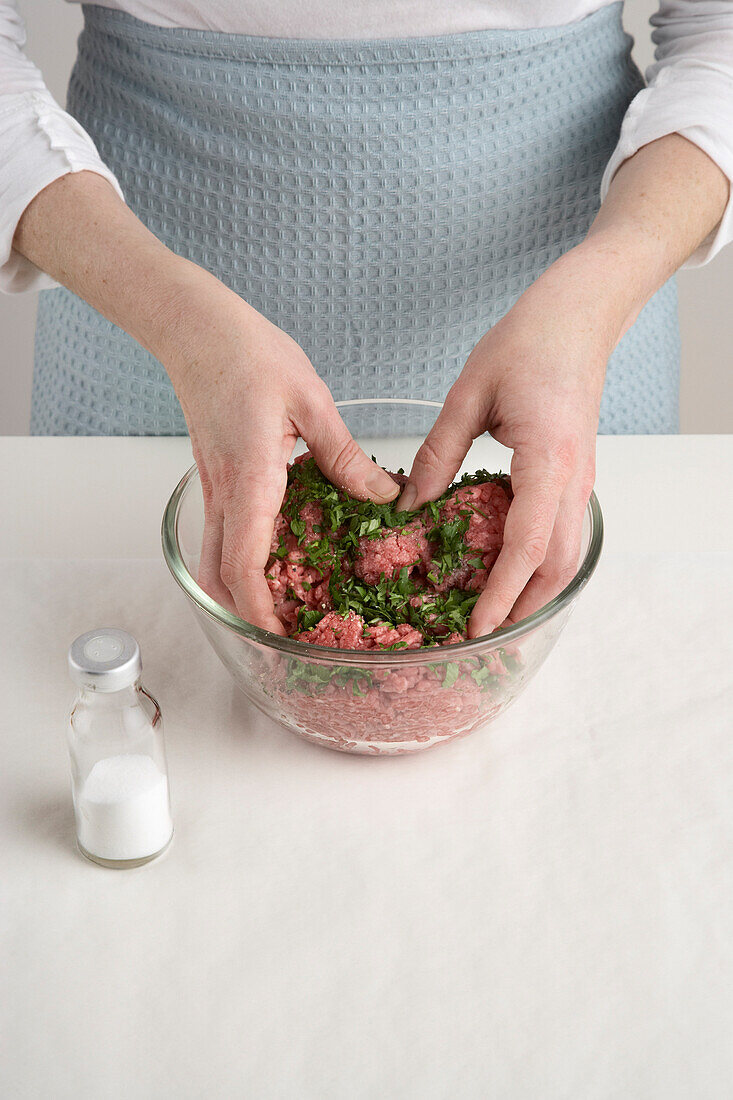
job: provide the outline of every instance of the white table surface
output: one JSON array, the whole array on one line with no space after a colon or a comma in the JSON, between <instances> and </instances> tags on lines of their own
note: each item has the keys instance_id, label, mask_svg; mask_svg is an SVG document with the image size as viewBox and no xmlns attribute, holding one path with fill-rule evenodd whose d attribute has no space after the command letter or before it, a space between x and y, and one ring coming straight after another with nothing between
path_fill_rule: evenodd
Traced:
<instances>
[{"instance_id":1,"label":"white table surface","mask_svg":"<svg viewBox=\"0 0 733 1100\"><path fill-rule=\"evenodd\" d=\"M716 1100L733 1095L733 788L733 437L601 438L597 487L608 530L603 558L556 648L519 701L496 723L465 740L410 759L345 757L301 742L254 711L230 683L162 562L158 527L165 499L191 459L186 439L1 439L0 590L2 737L0 772L0 1097L50 1100L196 1098L603 1100ZM134 871L104 871L75 852L64 729L73 693L65 668L65 649L76 634L102 623L128 627L142 643L146 685L159 697L165 719L176 836L163 860Z\"/></svg>"}]
</instances>

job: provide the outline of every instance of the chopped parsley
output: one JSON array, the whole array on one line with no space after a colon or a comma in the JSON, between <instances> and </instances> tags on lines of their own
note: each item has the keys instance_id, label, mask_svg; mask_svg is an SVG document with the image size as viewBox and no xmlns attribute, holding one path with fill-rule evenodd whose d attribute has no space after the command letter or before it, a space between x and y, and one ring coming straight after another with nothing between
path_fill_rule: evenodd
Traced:
<instances>
[{"instance_id":1,"label":"chopped parsley","mask_svg":"<svg viewBox=\"0 0 733 1100\"><path fill-rule=\"evenodd\" d=\"M288 471L288 488L281 508L292 538L280 536L273 558L284 559L296 539L298 565L314 567L327 582L332 607L342 618L354 611L368 626L382 622L394 627L406 622L422 633L425 645L438 645L450 633L466 634L467 622L480 593L466 588L450 587L450 582L467 584L474 572L484 568L483 558L465 544L472 511L480 511L468 502L451 520L443 521L442 510L446 501L458 489L491 481L501 483L510 494L510 483L506 475L481 470L461 476L437 500L428 502L416 511L397 510L394 502L383 504L355 499L329 482L311 458L293 464ZM419 518L430 550L429 568L417 562L401 569L396 579L382 574L376 584L368 584L355 575L352 568L362 541L382 538L389 532L403 531ZM309 609L302 606L297 613L298 631L312 630L327 611L321 608ZM400 641L384 649L405 649L407 642ZM447 582L446 591L437 593L431 586ZM318 509L310 509L310 517L303 512L307 505L318 505ZM450 665L445 678L453 676Z\"/></svg>"},{"instance_id":2,"label":"chopped parsley","mask_svg":"<svg viewBox=\"0 0 733 1100\"><path fill-rule=\"evenodd\" d=\"M285 680L285 686L288 691L297 690L302 692L319 691L330 685L340 688L348 688L354 696L364 696L372 683L372 674L367 670L358 667L321 665L292 660L288 664L288 669Z\"/></svg>"}]
</instances>

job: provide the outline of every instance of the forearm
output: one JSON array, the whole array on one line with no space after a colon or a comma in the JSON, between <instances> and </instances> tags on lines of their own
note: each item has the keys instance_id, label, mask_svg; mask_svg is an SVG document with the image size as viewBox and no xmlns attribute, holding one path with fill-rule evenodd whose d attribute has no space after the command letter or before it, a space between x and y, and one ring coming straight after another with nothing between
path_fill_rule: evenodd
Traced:
<instances>
[{"instance_id":1,"label":"forearm","mask_svg":"<svg viewBox=\"0 0 733 1100\"><path fill-rule=\"evenodd\" d=\"M27 208L19 223L14 244L21 253L137 339L159 359L170 376L185 415L201 483L205 518L198 581L222 606L277 634L285 631L276 615L264 570L270 556L274 522L286 487L288 463L298 436L302 437L325 475L357 498L385 503L398 495L397 483L362 452L343 423L329 391L298 344L207 271L173 254L141 224L106 181L90 172L64 176L39 194Z\"/></svg>"},{"instance_id":2,"label":"forearm","mask_svg":"<svg viewBox=\"0 0 733 1100\"><path fill-rule=\"evenodd\" d=\"M187 328L180 323L187 309L196 314L202 298L232 295L219 281L191 263L177 256L161 243L129 209L106 180L90 171L65 175L37 195L20 218L13 245L26 258L83 299L163 361L170 375L180 356L172 354L175 346L185 342Z\"/></svg>"},{"instance_id":3,"label":"forearm","mask_svg":"<svg viewBox=\"0 0 733 1100\"><path fill-rule=\"evenodd\" d=\"M632 324L644 304L689 257L720 221L728 201L729 181L719 167L699 148L678 134L671 134L644 146L619 168L584 242L575 250L580 258L604 273L621 326L618 337Z\"/></svg>"},{"instance_id":4,"label":"forearm","mask_svg":"<svg viewBox=\"0 0 733 1100\"><path fill-rule=\"evenodd\" d=\"M509 619L515 622L546 604L575 576L585 511L595 478L595 444L608 357L643 305L719 223L727 202L728 186L725 176L702 151L676 134L642 147L617 170L603 205L584 241L559 257L526 289L511 309L479 341L447 396L435 425L417 455L400 505L410 507L438 496L455 476L473 441L487 429L498 442L513 451L511 466L513 498L507 517L502 548L470 620L469 636L477 637Z\"/></svg>"}]
</instances>

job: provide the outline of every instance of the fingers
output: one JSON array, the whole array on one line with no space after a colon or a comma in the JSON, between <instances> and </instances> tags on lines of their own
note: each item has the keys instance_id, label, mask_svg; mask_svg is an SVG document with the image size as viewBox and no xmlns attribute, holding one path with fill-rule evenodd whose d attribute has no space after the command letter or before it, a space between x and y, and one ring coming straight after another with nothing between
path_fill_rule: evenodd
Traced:
<instances>
[{"instance_id":1,"label":"fingers","mask_svg":"<svg viewBox=\"0 0 733 1100\"><path fill-rule=\"evenodd\" d=\"M569 453L561 451L549 455L527 454L525 448L517 447L510 467L514 494L506 519L502 549L489 575L488 582L473 611L469 624L469 637L475 637L490 633L506 619L531 577L542 565L546 558L560 504L572 467Z\"/></svg>"},{"instance_id":2,"label":"fingers","mask_svg":"<svg viewBox=\"0 0 733 1100\"><path fill-rule=\"evenodd\" d=\"M220 577L231 595L238 613L245 620L272 632L284 634L285 630L275 615L272 595L265 577L265 569L269 558L275 518L280 506L286 485L286 470L284 462L280 471L249 467L244 476L230 490L225 507L221 551Z\"/></svg>"},{"instance_id":3,"label":"fingers","mask_svg":"<svg viewBox=\"0 0 733 1100\"><path fill-rule=\"evenodd\" d=\"M352 496L360 500L372 499L379 504L394 500L399 491L399 486L386 472L368 458L354 440L340 416L331 396L325 386L308 398L308 403L295 418L296 426L312 453L320 470L332 483L345 490Z\"/></svg>"},{"instance_id":4,"label":"fingers","mask_svg":"<svg viewBox=\"0 0 733 1100\"><path fill-rule=\"evenodd\" d=\"M208 469L198 447L194 446L204 497L205 520L198 579L202 588L223 607L251 623L278 634L285 634L284 628L275 615L273 600L263 572L269 558L275 517L280 507L285 488L287 456L292 448L292 439L283 438L282 427L273 425L271 431L249 437L247 446L235 460L218 461L215 474Z\"/></svg>"},{"instance_id":5,"label":"fingers","mask_svg":"<svg viewBox=\"0 0 733 1100\"><path fill-rule=\"evenodd\" d=\"M389 475L367 457L354 441L339 414L325 385L321 390L310 388L307 399L302 399L302 416L291 416L287 429L283 432L283 423L271 424L269 432L259 423L257 434L249 437L246 449L238 454L236 462L229 461L210 478L206 478L205 503L205 524L198 583L220 604L261 628L283 635L286 631L275 614L273 600L264 572L270 556L275 518L280 508L287 484L286 462L298 431L309 446L320 468L327 477L359 499L373 499L380 503L392 500L399 494L399 487Z\"/></svg>"},{"instance_id":6,"label":"fingers","mask_svg":"<svg viewBox=\"0 0 733 1100\"><path fill-rule=\"evenodd\" d=\"M221 578L221 557L223 538L223 515L212 507L206 508L204 530L198 576L198 584L209 596L230 612L236 612L236 607L229 591Z\"/></svg>"},{"instance_id":7,"label":"fingers","mask_svg":"<svg viewBox=\"0 0 733 1100\"><path fill-rule=\"evenodd\" d=\"M416 454L409 477L398 503L399 508L412 511L426 501L434 499L442 493L453 480L476 436L485 428L479 417L472 417L467 410L466 403L449 396L434 425Z\"/></svg>"},{"instance_id":8,"label":"fingers","mask_svg":"<svg viewBox=\"0 0 733 1100\"><path fill-rule=\"evenodd\" d=\"M570 582L576 574L578 569L584 516L589 494L580 491L575 482L570 482L562 497L545 559L519 597L509 615L510 622L517 622L538 610L560 593Z\"/></svg>"}]
</instances>

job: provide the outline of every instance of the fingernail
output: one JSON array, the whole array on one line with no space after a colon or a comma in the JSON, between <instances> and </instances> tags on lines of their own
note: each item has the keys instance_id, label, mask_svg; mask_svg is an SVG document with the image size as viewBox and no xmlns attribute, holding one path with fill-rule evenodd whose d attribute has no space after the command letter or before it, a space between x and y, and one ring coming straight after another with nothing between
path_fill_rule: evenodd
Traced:
<instances>
[{"instance_id":1,"label":"fingernail","mask_svg":"<svg viewBox=\"0 0 733 1100\"><path fill-rule=\"evenodd\" d=\"M393 500L399 491L399 487L395 481L384 471L380 469L369 475L365 480L365 487L370 494L385 501Z\"/></svg>"},{"instance_id":2,"label":"fingernail","mask_svg":"<svg viewBox=\"0 0 733 1100\"><path fill-rule=\"evenodd\" d=\"M412 510L418 496L418 492L415 486L408 482L403 491L399 503L399 507L401 511L408 511Z\"/></svg>"},{"instance_id":3,"label":"fingernail","mask_svg":"<svg viewBox=\"0 0 733 1100\"><path fill-rule=\"evenodd\" d=\"M482 637L491 634L497 627L491 624L492 623L482 624L478 629L469 618L468 631L468 637L472 640L478 637Z\"/></svg>"}]
</instances>

